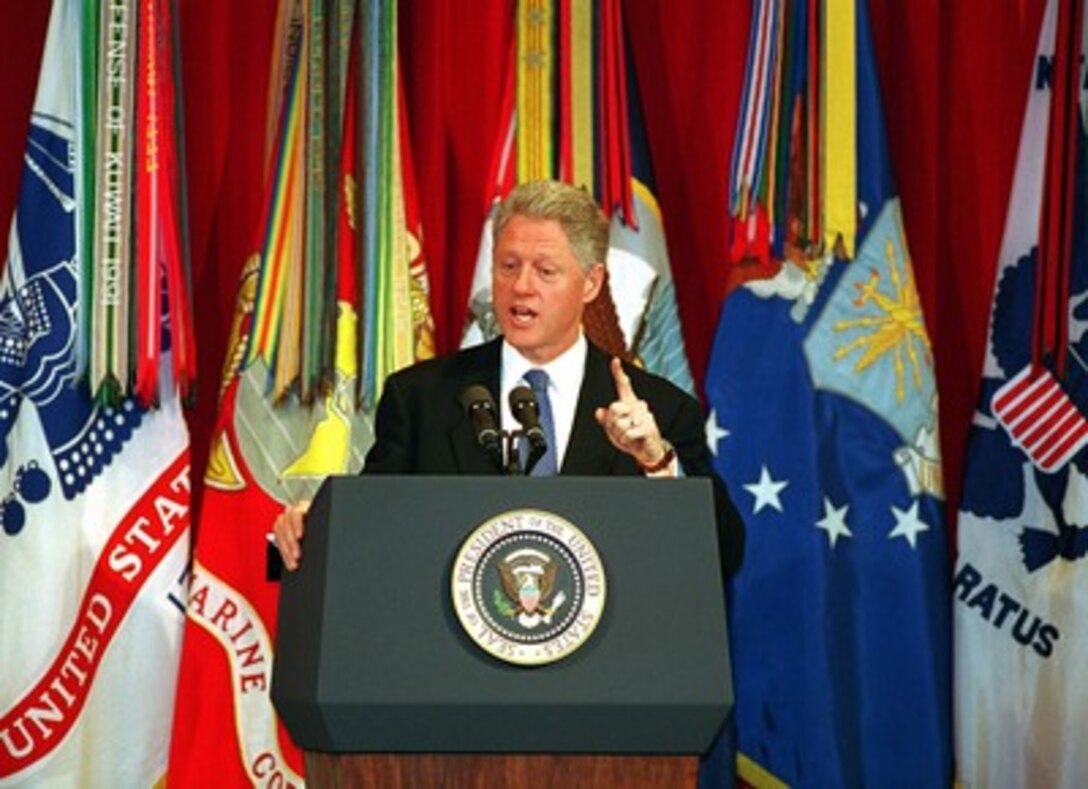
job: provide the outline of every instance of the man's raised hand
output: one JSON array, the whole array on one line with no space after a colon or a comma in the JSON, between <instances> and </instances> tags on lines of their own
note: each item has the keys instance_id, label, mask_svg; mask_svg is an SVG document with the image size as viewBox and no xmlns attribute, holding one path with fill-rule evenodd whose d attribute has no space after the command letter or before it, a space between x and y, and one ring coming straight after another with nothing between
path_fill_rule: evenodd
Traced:
<instances>
[{"instance_id":1,"label":"man's raised hand","mask_svg":"<svg viewBox=\"0 0 1088 789\"><path fill-rule=\"evenodd\" d=\"M629 377L623 369L619 358L612 357L610 368L616 387L617 399L606 408L597 408L595 416L609 440L616 448L632 456L642 468L653 468L661 462L668 452L668 446L662 436L653 414L645 401L639 398L634 390Z\"/></svg>"}]
</instances>

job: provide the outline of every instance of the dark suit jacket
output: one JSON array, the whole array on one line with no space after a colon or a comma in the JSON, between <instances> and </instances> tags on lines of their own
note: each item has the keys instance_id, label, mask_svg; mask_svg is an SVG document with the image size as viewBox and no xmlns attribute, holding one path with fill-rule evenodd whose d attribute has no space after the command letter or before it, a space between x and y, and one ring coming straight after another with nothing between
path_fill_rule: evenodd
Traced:
<instances>
[{"instance_id":1,"label":"dark suit jacket","mask_svg":"<svg viewBox=\"0 0 1088 789\"><path fill-rule=\"evenodd\" d=\"M460 402L461 394L471 385L483 385L493 394L500 391L501 338L482 345L409 367L388 378L376 413L376 441L367 456L364 473L425 474L499 474L499 469L478 443L472 426ZM707 477L713 480L723 571L729 574L738 567L743 553L744 528L721 481L713 471L705 436L703 412L697 401L668 381L630 365L624 365L636 394L647 402L665 438L674 445L685 475ZM597 407L607 407L617 396L606 353L589 343L585 372L571 433L559 474L584 476L641 475L640 470L632 457L614 448L593 415Z\"/></svg>"}]
</instances>

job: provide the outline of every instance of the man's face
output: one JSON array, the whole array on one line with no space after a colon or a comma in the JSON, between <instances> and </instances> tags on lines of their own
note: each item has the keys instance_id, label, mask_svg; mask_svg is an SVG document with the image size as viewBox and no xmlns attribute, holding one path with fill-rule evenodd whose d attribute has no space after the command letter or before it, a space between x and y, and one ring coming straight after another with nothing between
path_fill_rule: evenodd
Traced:
<instances>
[{"instance_id":1,"label":"man's face","mask_svg":"<svg viewBox=\"0 0 1088 789\"><path fill-rule=\"evenodd\" d=\"M603 266L598 263L586 275L570 247L566 236L558 222L514 216L505 224L494 249L492 283L495 314L504 336L509 343L534 364L545 364L570 347L578 337L584 305L597 297L603 278Z\"/></svg>"}]
</instances>

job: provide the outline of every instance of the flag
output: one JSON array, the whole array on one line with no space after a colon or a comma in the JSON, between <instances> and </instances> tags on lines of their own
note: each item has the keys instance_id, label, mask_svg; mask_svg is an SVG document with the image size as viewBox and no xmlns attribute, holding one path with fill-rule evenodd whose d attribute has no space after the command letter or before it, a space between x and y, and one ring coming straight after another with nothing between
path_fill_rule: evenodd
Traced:
<instances>
[{"instance_id":1,"label":"flag","mask_svg":"<svg viewBox=\"0 0 1088 789\"><path fill-rule=\"evenodd\" d=\"M606 281L600 296L588 306L583 321L587 336L605 350L638 363L694 394L694 387L684 347L662 215L656 197L637 84L629 55L620 4L614 0L552 4L543 0L523 0L519 5L516 49L512 54L501 116L504 120L493 148L490 178L492 188L475 268L462 347L477 344L498 335L491 299L492 215L497 205L518 182L554 177L592 191L611 221Z\"/></svg>"},{"instance_id":2,"label":"flag","mask_svg":"<svg viewBox=\"0 0 1088 789\"><path fill-rule=\"evenodd\" d=\"M121 390L113 402L97 402L86 379L80 375L80 323L90 311L80 284L82 266L100 277L102 261L80 242L80 218L93 211L80 184L95 150L84 146L79 108L81 43L80 2L56 0L52 10L0 294L0 557L0 783L44 785L149 786L162 782L165 771L184 612L184 576L189 550L189 440L169 359L178 342L167 310L152 325L164 364L147 372L156 378L159 407L149 410ZM136 41L120 37L108 57L118 57ZM164 285L155 296L167 297Z\"/></svg>"},{"instance_id":3,"label":"flag","mask_svg":"<svg viewBox=\"0 0 1088 789\"><path fill-rule=\"evenodd\" d=\"M270 698L278 596L278 556L270 538L273 522L285 505L310 498L327 475L359 472L372 440L373 390L367 388L360 399L360 377L367 366L379 387L393 357L401 366L433 352L433 336L401 89L395 78L395 51L385 67L374 71L359 66L359 35L367 52L380 36L381 46L396 47L395 5L390 2L364 4L360 19L332 3L318 9L288 0L281 30L285 96L270 97L279 114L265 220L239 287L210 458L193 565L169 771L170 786L300 786L303 781L303 757L279 721ZM320 137L339 154L335 175L318 193L291 194L296 185L319 182L304 168L323 165L328 155L299 156L298 134L310 127L298 80L316 9L330 25L356 26L353 62L342 78L331 74L323 86L343 84L344 97L323 110L325 119L342 118L342 129L325 124ZM313 306L306 286L330 287L311 267L326 268L324 257L303 257L316 248L333 257L332 316L299 316ZM299 360L323 344L330 353L330 377L321 387L305 381L307 363L291 361L294 374L276 370L285 354ZM374 205L359 205L360 142L386 154L366 161L366 171L382 188L367 195ZM328 221L304 222L324 196L321 214L337 217L336 230L317 242L308 237L283 240L305 225L306 233L327 232ZM414 354L390 356L382 341L369 342L378 326L385 336L408 336ZM301 289L289 312L280 287L291 276ZM333 325L331 337L315 345L305 333ZM345 32L325 30L326 47L340 47ZM359 108L359 92L374 102L376 117ZM363 319L361 292L378 306ZM283 321L299 320L296 330L282 331ZM359 255L356 250L372 246L381 253Z\"/></svg>"},{"instance_id":4,"label":"flag","mask_svg":"<svg viewBox=\"0 0 1088 789\"><path fill-rule=\"evenodd\" d=\"M1088 458L1083 439L1088 393L1085 299L1088 295L1088 207L1086 179L1084 111L1088 94L1076 56L1075 44L1085 51L1085 28L1069 13L1075 4L1048 1L1039 36L998 265L979 402L972 425L957 529L959 549L953 582L955 669L955 744L958 779L965 785L1080 787L1088 781L1088 759L1081 742L1088 725L1088 687L1081 676L1088 645L1088 562ZM1047 274L1046 216L1063 216L1067 235L1059 245L1048 245L1068 274L1054 279ZM1055 298L1053 345L1040 344L1047 298ZM1048 172L1072 181L1056 201ZM1070 135L1062 135L1061 112L1072 113Z\"/></svg>"},{"instance_id":5,"label":"flag","mask_svg":"<svg viewBox=\"0 0 1088 789\"><path fill-rule=\"evenodd\" d=\"M733 209L734 231L745 234L757 213L767 234L763 244L738 244L736 286L725 299L707 373L708 442L747 528L746 557L728 592L736 705L737 775L755 786L947 786L951 780L950 627L947 540L943 512L934 370L899 205L890 176L877 78L865 2L819 4L820 20L804 17L806 3L790 4L791 15L767 26L768 2L753 14L753 42L748 73L771 73L769 112L748 112L749 126L738 129L738 145L769 131L759 168L766 174ZM816 234L799 221L825 210L804 201L811 174L804 165L811 100L821 107L821 71L793 67L822 61L806 48L820 46L827 62L846 54L827 45L843 33L817 41L806 32L846 23L856 36L855 65L845 76L856 110L856 185L856 240L825 242L828 219ZM750 61L759 51L779 65L769 71ZM734 192L744 171L734 159ZM790 196L777 209L776 196ZM766 47L766 35L781 46Z\"/></svg>"},{"instance_id":6,"label":"flag","mask_svg":"<svg viewBox=\"0 0 1088 789\"><path fill-rule=\"evenodd\" d=\"M630 199L626 209L613 212L607 265L609 289L623 337L623 348L639 360L646 369L668 379L682 389L694 394L695 388L687 360L662 214L657 198L639 91L630 50L621 45L619 56L624 58L626 104L624 119L629 139L630 160L626 177L629 183ZM625 39L619 34L616 41L625 45Z\"/></svg>"}]
</instances>

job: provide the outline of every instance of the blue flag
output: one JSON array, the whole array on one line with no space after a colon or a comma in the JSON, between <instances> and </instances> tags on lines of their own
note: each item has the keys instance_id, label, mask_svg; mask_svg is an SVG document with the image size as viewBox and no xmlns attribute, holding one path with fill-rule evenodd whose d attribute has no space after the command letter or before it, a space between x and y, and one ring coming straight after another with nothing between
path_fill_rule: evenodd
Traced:
<instances>
[{"instance_id":1,"label":"blue flag","mask_svg":"<svg viewBox=\"0 0 1088 789\"><path fill-rule=\"evenodd\" d=\"M856 258L776 259L772 275L748 282L725 299L706 382L711 414L708 434L718 467L749 530L745 562L732 584L729 606L736 691L738 774L755 785L840 786L947 786L951 780L949 568L937 430L937 399L932 358L887 155L881 104L865 2L857 2L856 63L858 232Z\"/></svg>"}]
</instances>

